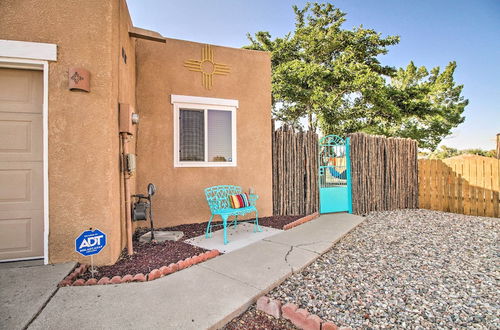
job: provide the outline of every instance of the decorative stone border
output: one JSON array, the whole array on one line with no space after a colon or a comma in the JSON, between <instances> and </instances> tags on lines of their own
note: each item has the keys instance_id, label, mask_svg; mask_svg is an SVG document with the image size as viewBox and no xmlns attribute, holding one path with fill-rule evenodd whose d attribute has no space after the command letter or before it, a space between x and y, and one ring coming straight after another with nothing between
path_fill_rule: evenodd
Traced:
<instances>
[{"instance_id":1,"label":"decorative stone border","mask_svg":"<svg viewBox=\"0 0 500 330\"><path fill-rule=\"evenodd\" d=\"M268 314L278 319L282 317L292 322L297 328L304 330L343 330L352 329L344 327L340 328L333 323L324 321L318 316L314 314L310 314L307 310L299 308L297 305L290 303L284 305L278 300L270 298L266 296L262 296L257 301L256 306L258 310Z\"/></svg>"},{"instance_id":2,"label":"decorative stone border","mask_svg":"<svg viewBox=\"0 0 500 330\"><path fill-rule=\"evenodd\" d=\"M217 250L211 250L185 259L171 264L167 266L163 266L158 269L154 269L146 275L141 273L134 275L128 274L122 277L120 276L115 276L110 279L108 277L104 277L98 280L94 278L86 280L83 279L74 280L88 269L89 265L82 264L60 282L58 286L60 287L67 286L82 286L95 285L118 284L132 282L140 282L151 281L175 272L218 256L221 253Z\"/></svg>"},{"instance_id":3,"label":"decorative stone border","mask_svg":"<svg viewBox=\"0 0 500 330\"><path fill-rule=\"evenodd\" d=\"M76 278L82 274L87 270L89 266L84 264L82 264L78 267L74 268L75 269L58 284L59 287L63 286L67 286L72 284L75 279Z\"/></svg>"},{"instance_id":4,"label":"decorative stone border","mask_svg":"<svg viewBox=\"0 0 500 330\"><path fill-rule=\"evenodd\" d=\"M283 230L288 230L292 228L307 222L312 220L318 217L319 216L319 212L316 212L309 215L303 217L294 221L283 226Z\"/></svg>"}]
</instances>

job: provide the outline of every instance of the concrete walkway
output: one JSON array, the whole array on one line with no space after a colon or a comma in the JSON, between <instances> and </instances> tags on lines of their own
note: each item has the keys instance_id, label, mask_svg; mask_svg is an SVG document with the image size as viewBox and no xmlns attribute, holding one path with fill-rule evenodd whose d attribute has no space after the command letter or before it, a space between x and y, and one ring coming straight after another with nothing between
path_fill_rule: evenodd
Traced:
<instances>
[{"instance_id":1,"label":"concrete walkway","mask_svg":"<svg viewBox=\"0 0 500 330\"><path fill-rule=\"evenodd\" d=\"M0 264L0 329L24 329L29 323L44 306L57 289L57 285L74 267L76 263L68 263L44 266L42 262L23 261L19 262L5 263Z\"/></svg>"},{"instance_id":2,"label":"concrete walkway","mask_svg":"<svg viewBox=\"0 0 500 330\"><path fill-rule=\"evenodd\" d=\"M283 231L278 229L268 227L260 226L262 231L260 232L254 232L254 223L239 223L236 228L231 224L227 229L227 233L229 244L224 245L223 236L223 229L215 231L210 239L205 239L205 234L186 240L186 243L204 248L208 250L216 249L223 253L229 253L274 235Z\"/></svg>"},{"instance_id":3,"label":"concrete walkway","mask_svg":"<svg viewBox=\"0 0 500 330\"><path fill-rule=\"evenodd\" d=\"M59 289L28 329L58 329L72 327L83 329L149 329L153 328L170 329L200 329L220 327L249 307L256 299L278 285L287 277L311 263L343 236L363 221L362 217L342 213L323 215L310 222L200 264L151 282L87 287L64 287Z\"/></svg>"}]
</instances>

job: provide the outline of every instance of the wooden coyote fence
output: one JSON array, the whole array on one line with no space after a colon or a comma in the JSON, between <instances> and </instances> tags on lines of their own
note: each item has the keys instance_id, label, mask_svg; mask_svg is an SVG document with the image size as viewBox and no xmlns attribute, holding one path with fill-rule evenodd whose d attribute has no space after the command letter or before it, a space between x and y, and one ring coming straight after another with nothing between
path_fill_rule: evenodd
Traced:
<instances>
[{"instance_id":1,"label":"wooden coyote fence","mask_svg":"<svg viewBox=\"0 0 500 330\"><path fill-rule=\"evenodd\" d=\"M396 138L388 138L381 136L375 136L362 133L349 134L351 149L352 194L353 206L353 214L365 214L371 211L377 211L410 208L418 208L418 168L417 155L418 151L416 141L410 139Z\"/></svg>"},{"instance_id":2,"label":"wooden coyote fence","mask_svg":"<svg viewBox=\"0 0 500 330\"><path fill-rule=\"evenodd\" d=\"M316 133L310 132L296 132L292 129L287 127L283 127L273 132L273 202L273 211L274 215L296 215L309 214L318 211L319 199L317 171L317 167L318 137Z\"/></svg>"},{"instance_id":3,"label":"wooden coyote fence","mask_svg":"<svg viewBox=\"0 0 500 330\"><path fill-rule=\"evenodd\" d=\"M420 208L472 215L495 217L500 217L499 205L500 175L500 160L494 158L471 155L464 155L442 160L435 160L419 159L419 190Z\"/></svg>"}]
</instances>

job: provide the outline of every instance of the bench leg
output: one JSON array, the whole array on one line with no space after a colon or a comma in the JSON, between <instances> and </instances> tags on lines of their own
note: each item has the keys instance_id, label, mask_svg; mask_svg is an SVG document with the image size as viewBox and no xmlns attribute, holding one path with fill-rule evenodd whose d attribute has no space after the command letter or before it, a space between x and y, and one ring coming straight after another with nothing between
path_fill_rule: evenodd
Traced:
<instances>
[{"instance_id":1,"label":"bench leg","mask_svg":"<svg viewBox=\"0 0 500 330\"><path fill-rule=\"evenodd\" d=\"M258 212L256 209L255 213L256 219L255 217L254 228L254 232L262 232L262 230L259 225L258 222Z\"/></svg>"},{"instance_id":2,"label":"bench leg","mask_svg":"<svg viewBox=\"0 0 500 330\"><path fill-rule=\"evenodd\" d=\"M212 227L211 223L214 216L215 215L211 215L211 216L207 225L206 232L206 233L205 237L208 238L212 237L212 230L211 225Z\"/></svg>"},{"instance_id":3,"label":"bench leg","mask_svg":"<svg viewBox=\"0 0 500 330\"><path fill-rule=\"evenodd\" d=\"M227 222L228 216L226 215L222 215L224 216L221 216L223 220L223 230L224 244L225 246L228 242L227 237Z\"/></svg>"},{"instance_id":4,"label":"bench leg","mask_svg":"<svg viewBox=\"0 0 500 330\"><path fill-rule=\"evenodd\" d=\"M237 220L238 222L238 216L236 215L234 220L233 223L234 228L236 228L238 224Z\"/></svg>"}]
</instances>

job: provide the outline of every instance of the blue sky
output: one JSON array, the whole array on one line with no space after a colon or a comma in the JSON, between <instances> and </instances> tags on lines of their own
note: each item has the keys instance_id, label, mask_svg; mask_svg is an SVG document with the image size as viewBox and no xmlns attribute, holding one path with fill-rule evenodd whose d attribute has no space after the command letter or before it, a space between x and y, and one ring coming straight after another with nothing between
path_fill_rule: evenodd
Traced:
<instances>
[{"instance_id":1,"label":"blue sky","mask_svg":"<svg viewBox=\"0 0 500 330\"><path fill-rule=\"evenodd\" d=\"M474 148L493 149L495 145L495 135L500 132L500 0L441 1L421 0L417 1L385 0L340 0L331 2L347 14L347 21L343 26L348 29L361 24L367 28L371 28L385 35L398 35L402 38L399 44L388 49L389 53L381 58L382 63L397 67L406 66L412 59L418 67L423 65L429 68L437 66L443 68L454 59L458 65L455 75L455 82L464 85L463 95L470 100L464 113L466 121L456 128L451 135L441 143L456 148ZM159 32L166 37L233 47L240 47L247 44L246 32L268 31L274 36L282 36L294 28L294 17L291 6L295 4L302 8L306 1L271 0L196 0L170 1L152 0L127 0L134 25Z\"/></svg>"}]
</instances>

